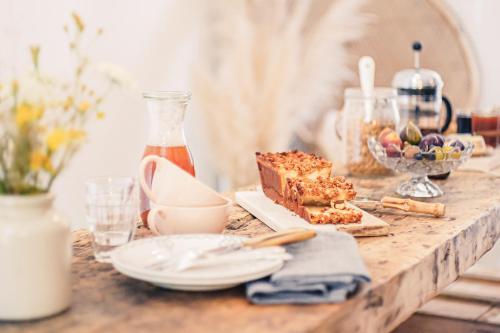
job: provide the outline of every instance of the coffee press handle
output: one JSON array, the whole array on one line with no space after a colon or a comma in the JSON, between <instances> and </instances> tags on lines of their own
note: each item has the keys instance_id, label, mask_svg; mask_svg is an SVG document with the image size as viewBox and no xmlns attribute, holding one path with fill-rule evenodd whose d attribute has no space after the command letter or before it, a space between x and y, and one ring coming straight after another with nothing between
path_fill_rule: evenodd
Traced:
<instances>
[{"instance_id":1,"label":"coffee press handle","mask_svg":"<svg viewBox=\"0 0 500 333\"><path fill-rule=\"evenodd\" d=\"M450 101L446 96L442 96L442 100L446 109L446 117L445 122L440 132L443 133L448 129L452 120L453 115L453 111L452 106Z\"/></svg>"}]
</instances>

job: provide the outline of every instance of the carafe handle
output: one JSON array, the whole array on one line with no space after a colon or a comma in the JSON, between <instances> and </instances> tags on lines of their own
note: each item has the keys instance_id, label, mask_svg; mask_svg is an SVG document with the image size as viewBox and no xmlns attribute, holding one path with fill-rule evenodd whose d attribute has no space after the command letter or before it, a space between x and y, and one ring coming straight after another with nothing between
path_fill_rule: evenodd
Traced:
<instances>
[{"instance_id":1,"label":"carafe handle","mask_svg":"<svg viewBox=\"0 0 500 333\"><path fill-rule=\"evenodd\" d=\"M157 203L157 199L156 196L152 190L152 189L148 183L146 177L146 169L149 165L149 164L154 162L156 163L160 163L162 158L158 156L154 155L149 155L151 156L147 156L141 161L139 169L139 183L142 189L148 198L155 203ZM154 177L152 173L152 178Z\"/></svg>"},{"instance_id":2,"label":"carafe handle","mask_svg":"<svg viewBox=\"0 0 500 333\"><path fill-rule=\"evenodd\" d=\"M442 100L445 106L446 110L446 117L445 122L440 132L443 133L448 129L450 124L452 120L453 115L453 111L452 106L450 101L446 96L442 96Z\"/></svg>"}]
</instances>

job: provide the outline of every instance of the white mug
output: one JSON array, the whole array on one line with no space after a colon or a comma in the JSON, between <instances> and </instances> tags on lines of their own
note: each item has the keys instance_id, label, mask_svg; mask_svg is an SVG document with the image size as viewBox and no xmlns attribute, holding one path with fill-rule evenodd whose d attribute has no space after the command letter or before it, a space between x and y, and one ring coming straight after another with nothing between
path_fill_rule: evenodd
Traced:
<instances>
[{"instance_id":1,"label":"white mug","mask_svg":"<svg viewBox=\"0 0 500 333\"><path fill-rule=\"evenodd\" d=\"M187 233L193 234L200 233L221 233L228 219L232 202L227 201L225 204L200 207L189 207L167 206L156 205L150 211L148 217L148 225L151 231L158 235L180 234Z\"/></svg>"},{"instance_id":2,"label":"white mug","mask_svg":"<svg viewBox=\"0 0 500 333\"><path fill-rule=\"evenodd\" d=\"M167 206L181 206L185 207L202 206L213 206L227 204L229 200L219 194L208 186L199 181L194 177L180 168L176 165L163 157L152 155L144 158L140 163L139 182L142 189L148 198L155 204ZM146 179L146 170L149 164L155 162L155 170L152 181L151 188Z\"/></svg>"}]
</instances>

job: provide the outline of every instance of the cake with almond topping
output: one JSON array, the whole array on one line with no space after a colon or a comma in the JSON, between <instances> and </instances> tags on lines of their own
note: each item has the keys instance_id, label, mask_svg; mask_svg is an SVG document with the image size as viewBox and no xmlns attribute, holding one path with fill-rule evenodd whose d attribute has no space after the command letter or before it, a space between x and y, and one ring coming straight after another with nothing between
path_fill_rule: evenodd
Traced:
<instances>
[{"instance_id":1,"label":"cake with almond topping","mask_svg":"<svg viewBox=\"0 0 500 333\"><path fill-rule=\"evenodd\" d=\"M263 191L270 199L294 212L312 224L334 224L357 223L361 221L362 215L360 211L340 205L341 208L337 207L336 203L354 199L356 195L353 185L343 177L331 177L332 169L332 163L320 157L299 151L276 153L256 153L256 157Z\"/></svg>"},{"instance_id":2,"label":"cake with almond topping","mask_svg":"<svg viewBox=\"0 0 500 333\"><path fill-rule=\"evenodd\" d=\"M321 176L326 178L330 177L332 170L332 163L320 157L295 150L295 151L275 153L256 153L256 157L262 186L264 193L273 200L279 203L283 204L285 190L287 183L287 179L292 178L300 178L315 179Z\"/></svg>"}]
</instances>

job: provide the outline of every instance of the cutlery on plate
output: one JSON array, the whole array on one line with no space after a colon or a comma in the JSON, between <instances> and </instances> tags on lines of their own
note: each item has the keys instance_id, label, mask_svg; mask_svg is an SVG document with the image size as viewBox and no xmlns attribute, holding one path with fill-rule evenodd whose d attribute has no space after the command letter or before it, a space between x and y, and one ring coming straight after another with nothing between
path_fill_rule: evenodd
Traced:
<instances>
[{"instance_id":1,"label":"cutlery on plate","mask_svg":"<svg viewBox=\"0 0 500 333\"><path fill-rule=\"evenodd\" d=\"M270 233L260 236L229 244L223 245L208 249L190 251L178 258L170 258L162 259L146 266L144 268L155 270L173 269L175 271L179 272L195 266L195 263L200 260L209 259L237 252L243 250L249 251L266 247L274 247L307 240L316 236L316 231L299 228L294 228L276 232ZM251 254L247 255L250 259Z\"/></svg>"},{"instance_id":2,"label":"cutlery on plate","mask_svg":"<svg viewBox=\"0 0 500 333\"><path fill-rule=\"evenodd\" d=\"M409 212L419 213L432 215L436 217L441 217L445 215L445 205L441 203L429 203L410 199L390 197L386 196L381 199L380 201L367 199L355 200L349 202L357 206L362 209L371 210L383 208L392 208Z\"/></svg>"}]
</instances>

